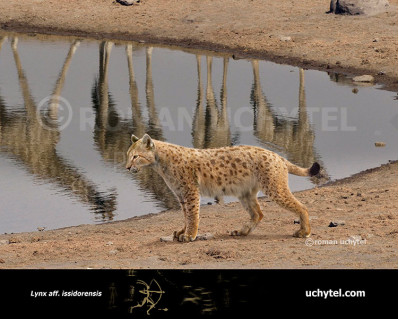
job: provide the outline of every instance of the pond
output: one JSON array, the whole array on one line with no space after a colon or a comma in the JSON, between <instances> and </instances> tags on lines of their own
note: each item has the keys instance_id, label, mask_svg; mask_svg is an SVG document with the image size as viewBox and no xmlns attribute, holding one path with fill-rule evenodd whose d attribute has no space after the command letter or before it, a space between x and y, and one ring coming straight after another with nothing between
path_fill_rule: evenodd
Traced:
<instances>
[{"instance_id":1,"label":"pond","mask_svg":"<svg viewBox=\"0 0 399 319\"><path fill-rule=\"evenodd\" d=\"M126 219L179 206L159 175L147 169L134 176L124 167L131 134L141 137L145 132L154 138L189 147L206 148L242 144L261 146L276 152L298 165L306 167L318 160L330 180L346 177L363 170L397 159L397 94L376 86L356 84L347 76L310 70L258 60L234 59L230 56L212 52L183 50L161 47L149 47L142 43L100 41L53 37L0 34L0 233L34 231L38 226L48 229ZM313 188L319 181L290 175L290 188L295 191ZM385 147L376 147L374 142L385 142ZM202 205L214 200L202 198Z\"/></svg>"}]
</instances>

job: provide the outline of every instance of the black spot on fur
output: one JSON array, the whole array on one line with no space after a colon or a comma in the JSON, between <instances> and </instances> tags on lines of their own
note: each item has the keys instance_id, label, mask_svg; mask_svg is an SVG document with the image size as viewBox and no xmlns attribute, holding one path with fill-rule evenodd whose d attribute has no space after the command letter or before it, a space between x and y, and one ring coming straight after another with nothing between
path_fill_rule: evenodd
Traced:
<instances>
[{"instance_id":1,"label":"black spot on fur","mask_svg":"<svg viewBox=\"0 0 399 319\"><path fill-rule=\"evenodd\" d=\"M309 170L309 174L310 176L314 176L317 175L320 171L320 166L316 161Z\"/></svg>"}]
</instances>

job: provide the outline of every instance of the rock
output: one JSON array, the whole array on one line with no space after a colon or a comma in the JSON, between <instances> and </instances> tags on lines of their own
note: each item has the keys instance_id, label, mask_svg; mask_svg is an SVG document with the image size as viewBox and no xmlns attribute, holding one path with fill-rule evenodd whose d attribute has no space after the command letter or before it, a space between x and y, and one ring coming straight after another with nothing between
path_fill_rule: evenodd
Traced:
<instances>
[{"instance_id":1,"label":"rock","mask_svg":"<svg viewBox=\"0 0 399 319\"><path fill-rule=\"evenodd\" d=\"M348 239L352 241L358 242L362 240L362 237L358 235L352 235L354 236L350 236Z\"/></svg>"},{"instance_id":2,"label":"rock","mask_svg":"<svg viewBox=\"0 0 399 319\"><path fill-rule=\"evenodd\" d=\"M209 240L214 238L214 235L210 233L205 233L203 234L198 234L195 240ZM176 240L172 234L171 236L161 237L160 240L162 242L173 242L175 239L177 242L177 238Z\"/></svg>"},{"instance_id":3,"label":"rock","mask_svg":"<svg viewBox=\"0 0 399 319\"><path fill-rule=\"evenodd\" d=\"M163 237L160 238L160 241L163 242L172 242L174 241L174 237L172 234L171 236Z\"/></svg>"},{"instance_id":4,"label":"rock","mask_svg":"<svg viewBox=\"0 0 399 319\"><path fill-rule=\"evenodd\" d=\"M9 240L9 244L20 243L20 239L15 237L11 237Z\"/></svg>"},{"instance_id":5,"label":"rock","mask_svg":"<svg viewBox=\"0 0 399 319\"><path fill-rule=\"evenodd\" d=\"M352 91L355 95L356 94L358 93L358 89L357 88L353 88Z\"/></svg>"},{"instance_id":6,"label":"rock","mask_svg":"<svg viewBox=\"0 0 399 319\"><path fill-rule=\"evenodd\" d=\"M280 41L287 42L292 41L292 38L289 36L280 36L279 39Z\"/></svg>"},{"instance_id":7,"label":"rock","mask_svg":"<svg viewBox=\"0 0 399 319\"><path fill-rule=\"evenodd\" d=\"M140 3L140 0L117 0L115 1L122 5L126 6L130 6L137 3Z\"/></svg>"},{"instance_id":8,"label":"rock","mask_svg":"<svg viewBox=\"0 0 399 319\"><path fill-rule=\"evenodd\" d=\"M389 4L388 0L331 0L330 5L330 9L327 13L343 14L350 15L368 15L368 16L377 14L385 11L389 8Z\"/></svg>"},{"instance_id":9,"label":"rock","mask_svg":"<svg viewBox=\"0 0 399 319\"><path fill-rule=\"evenodd\" d=\"M113 242L111 241L108 242L104 245L108 246L113 245Z\"/></svg>"},{"instance_id":10,"label":"rock","mask_svg":"<svg viewBox=\"0 0 399 319\"><path fill-rule=\"evenodd\" d=\"M9 240L0 240L0 245L5 245L9 244Z\"/></svg>"},{"instance_id":11,"label":"rock","mask_svg":"<svg viewBox=\"0 0 399 319\"><path fill-rule=\"evenodd\" d=\"M378 147L385 147L386 145L386 143L382 142L375 142L375 146Z\"/></svg>"},{"instance_id":12,"label":"rock","mask_svg":"<svg viewBox=\"0 0 399 319\"><path fill-rule=\"evenodd\" d=\"M294 224L300 224L300 220L299 219L295 219L294 222Z\"/></svg>"},{"instance_id":13,"label":"rock","mask_svg":"<svg viewBox=\"0 0 399 319\"><path fill-rule=\"evenodd\" d=\"M214 235L210 233L203 233L205 234L197 235L196 240L209 240L214 238Z\"/></svg>"},{"instance_id":14,"label":"rock","mask_svg":"<svg viewBox=\"0 0 399 319\"><path fill-rule=\"evenodd\" d=\"M331 221L328 227L334 227L341 226L345 225L345 221L341 220L337 220L339 221Z\"/></svg>"},{"instance_id":15,"label":"rock","mask_svg":"<svg viewBox=\"0 0 399 319\"><path fill-rule=\"evenodd\" d=\"M363 75L361 76L357 76L352 79L355 82L365 82L369 83L374 82L374 77L371 75Z\"/></svg>"}]
</instances>

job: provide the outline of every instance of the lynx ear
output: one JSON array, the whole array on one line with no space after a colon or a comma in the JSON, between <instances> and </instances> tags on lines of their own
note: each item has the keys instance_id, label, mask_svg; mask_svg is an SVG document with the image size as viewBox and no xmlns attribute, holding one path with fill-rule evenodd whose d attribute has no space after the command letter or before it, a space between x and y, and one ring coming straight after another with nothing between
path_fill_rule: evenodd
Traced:
<instances>
[{"instance_id":1,"label":"lynx ear","mask_svg":"<svg viewBox=\"0 0 399 319\"><path fill-rule=\"evenodd\" d=\"M131 138L131 142L134 143L136 143L139 139L139 138L132 134Z\"/></svg>"},{"instance_id":2,"label":"lynx ear","mask_svg":"<svg viewBox=\"0 0 399 319\"><path fill-rule=\"evenodd\" d=\"M145 134L142 138L142 144L146 146L148 149L152 149L154 146L154 144L151 138L148 134Z\"/></svg>"}]
</instances>

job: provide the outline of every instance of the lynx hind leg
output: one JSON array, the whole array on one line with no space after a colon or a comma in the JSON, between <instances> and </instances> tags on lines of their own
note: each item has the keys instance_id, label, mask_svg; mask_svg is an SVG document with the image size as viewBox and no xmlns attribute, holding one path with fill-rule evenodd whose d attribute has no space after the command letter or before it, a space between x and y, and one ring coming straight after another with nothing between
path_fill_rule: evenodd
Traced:
<instances>
[{"instance_id":1,"label":"lynx hind leg","mask_svg":"<svg viewBox=\"0 0 399 319\"><path fill-rule=\"evenodd\" d=\"M305 238L310 236L311 230L309 222L309 218L307 208L301 203L297 200L291 192L288 185L288 173L285 169L284 171L279 173L279 178L275 178L269 177L269 179L261 181L262 187L262 191L269 196L269 198L275 202L282 207L298 215L300 219L300 229L294 233L293 237L298 237Z\"/></svg>"},{"instance_id":2,"label":"lynx hind leg","mask_svg":"<svg viewBox=\"0 0 399 319\"><path fill-rule=\"evenodd\" d=\"M275 202L284 208L291 211L295 213L299 216L300 220L300 229L294 233L293 237L298 237L305 238L310 236L311 230L309 220L308 212L305 206L301 203L294 197L290 191L288 187L282 192L273 194L271 197Z\"/></svg>"},{"instance_id":3,"label":"lynx hind leg","mask_svg":"<svg viewBox=\"0 0 399 319\"><path fill-rule=\"evenodd\" d=\"M245 236L252 232L258 224L263 218L263 214L260 208L259 204L257 200L257 190L246 196L238 198L242 205L249 214L250 216L250 221L243 225L242 229L239 231L236 230L229 233L233 236Z\"/></svg>"},{"instance_id":4,"label":"lynx hind leg","mask_svg":"<svg viewBox=\"0 0 399 319\"><path fill-rule=\"evenodd\" d=\"M190 242L195 240L198 232L199 218L200 198L198 190L194 190L190 192L186 192L185 197L181 205L184 213L185 220L185 224L184 228L180 231L174 233L174 237L178 238L179 241L184 242Z\"/></svg>"}]
</instances>

